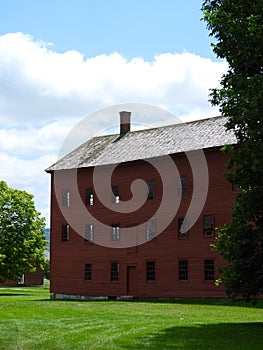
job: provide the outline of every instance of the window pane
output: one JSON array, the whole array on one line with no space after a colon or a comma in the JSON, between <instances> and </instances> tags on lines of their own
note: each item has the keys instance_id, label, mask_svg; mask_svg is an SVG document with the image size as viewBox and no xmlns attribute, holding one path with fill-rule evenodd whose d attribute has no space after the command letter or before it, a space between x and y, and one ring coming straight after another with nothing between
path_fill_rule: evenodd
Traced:
<instances>
[{"instance_id":1,"label":"window pane","mask_svg":"<svg viewBox=\"0 0 263 350\"><path fill-rule=\"evenodd\" d=\"M214 260L212 260L208 259L210 260L205 260L204 263L204 279L207 280L214 280Z\"/></svg>"},{"instance_id":2,"label":"window pane","mask_svg":"<svg viewBox=\"0 0 263 350\"><path fill-rule=\"evenodd\" d=\"M88 263L89 264L85 264L85 280L91 280L92 274L92 264Z\"/></svg>"},{"instance_id":3,"label":"window pane","mask_svg":"<svg viewBox=\"0 0 263 350\"><path fill-rule=\"evenodd\" d=\"M154 197L154 188L155 186L154 181L149 181L147 182L148 190L148 194L147 199L153 199Z\"/></svg>"},{"instance_id":4,"label":"window pane","mask_svg":"<svg viewBox=\"0 0 263 350\"><path fill-rule=\"evenodd\" d=\"M64 190L62 193L62 206L66 206L69 207L70 205L70 192L68 190Z\"/></svg>"},{"instance_id":5,"label":"window pane","mask_svg":"<svg viewBox=\"0 0 263 350\"><path fill-rule=\"evenodd\" d=\"M153 239L155 235L155 221L153 220L149 220L146 224L146 239L149 240Z\"/></svg>"},{"instance_id":6,"label":"window pane","mask_svg":"<svg viewBox=\"0 0 263 350\"><path fill-rule=\"evenodd\" d=\"M147 281L154 281L155 279L155 261L147 261L146 264L147 271L146 272L146 277Z\"/></svg>"},{"instance_id":7,"label":"window pane","mask_svg":"<svg viewBox=\"0 0 263 350\"><path fill-rule=\"evenodd\" d=\"M93 190L92 188L88 188L87 190L86 188L86 205L88 205L93 206L94 202L94 197Z\"/></svg>"},{"instance_id":8,"label":"window pane","mask_svg":"<svg viewBox=\"0 0 263 350\"><path fill-rule=\"evenodd\" d=\"M119 269L119 263L115 262L114 262L112 263L111 264L111 281L118 281Z\"/></svg>"},{"instance_id":9,"label":"window pane","mask_svg":"<svg viewBox=\"0 0 263 350\"><path fill-rule=\"evenodd\" d=\"M23 285L25 282L25 276L23 273L21 277L20 275L20 278L18 282L16 282L20 285Z\"/></svg>"},{"instance_id":10,"label":"window pane","mask_svg":"<svg viewBox=\"0 0 263 350\"><path fill-rule=\"evenodd\" d=\"M179 280L188 280L188 260L179 260Z\"/></svg>"},{"instance_id":11,"label":"window pane","mask_svg":"<svg viewBox=\"0 0 263 350\"><path fill-rule=\"evenodd\" d=\"M214 216L212 215L204 215L203 218L204 235L206 237L210 237L214 235Z\"/></svg>"},{"instance_id":12,"label":"window pane","mask_svg":"<svg viewBox=\"0 0 263 350\"><path fill-rule=\"evenodd\" d=\"M93 224L89 224L87 225L86 226L86 230L85 234L86 232L85 238L86 240L92 242L94 239L94 229Z\"/></svg>"},{"instance_id":13,"label":"window pane","mask_svg":"<svg viewBox=\"0 0 263 350\"><path fill-rule=\"evenodd\" d=\"M186 196L187 194L187 177L185 176L181 176L178 180L178 195L181 196Z\"/></svg>"},{"instance_id":14,"label":"window pane","mask_svg":"<svg viewBox=\"0 0 263 350\"><path fill-rule=\"evenodd\" d=\"M112 227L112 240L114 241L118 241L120 238L120 232L119 225L115 224L113 224Z\"/></svg>"},{"instance_id":15,"label":"window pane","mask_svg":"<svg viewBox=\"0 0 263 350\"><path fill-rule=\"evenodd\" d=\"M120 199L119 194L119 187L117 186L112 186L112 202L116 204L118 204Z\"/></svg>"},{"instance_id":16,"label":"window pane","mask_svg":"<svg viewBox=\"0 0 263 350\"><path fill-rule=\"evenodd\" d=\"M189 236L188 225L187 218L181 217L180 217L178 219L178 238L182 239L184 238L188 238Z\"/></svg>"},{"instance_id":17,"label":"window pane","mask_svg":"<svg viewBox=\"0 0 263 350\"><path fill-rule=\"evenodd\" d=\"M235 183L233 184L232 185L232 191L240 191L241 190L241 186Z\"/></svg>"},{"instance_id":18,"label":"window pane","mask_svg":"<svg viewBox=\"0 0 263 350\"><path fill-rule=\"evenodd\" d=\"M69 225L62 225L61 238L62 241L68 241L69 239Z\"/></svg>"}]
</instances>

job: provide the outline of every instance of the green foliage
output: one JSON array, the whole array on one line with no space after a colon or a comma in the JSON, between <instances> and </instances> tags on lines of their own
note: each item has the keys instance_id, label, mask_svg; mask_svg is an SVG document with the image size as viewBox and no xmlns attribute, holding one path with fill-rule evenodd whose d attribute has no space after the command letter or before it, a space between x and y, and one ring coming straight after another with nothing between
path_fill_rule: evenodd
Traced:
<instances>
[{"instance_id":1,"label":"green foliage","mask_svg":"<svg viewBox=\"0 0 263 350\"><path fill-rule=\"evenodd\" d=\"M43 268L44 258L45 238L44 233L45 221L36 210L34 205L33 196L24 191L9 188L5 182L1 181L0 184L0 280L13 280L18 281L24 273L34 271L38 267Z\"/></svg>"},{"instance_id":2,"label":"green foliage","mask_svg":"<svg viewBox=\"0 0 263 350\"><path fill-rule=\"evenodd\" d=\"M44 278L48 280L50 280L50 261L47 259L45 259L44 266Z\"/></svg>"},{"instance_id":3,"label":"green foliage","mask_svg":"<svg viewBox=\"0 0 263 350\"><path fill-rule=\"evenodd\" d=\"M263 39L263 0L248 1L242 0L235 2L231 0L205 0L202 7L205 20L211 36L215 38L216 42L213 46L214 51L219 58L226 59L229 65L228 72L222 78L220 83L221 89L212 89L211 98L212 104L218 106L222 115L230 117L226 125L227 129L233 130L237 138L238 147L226 147L225 151L231 152L231 158L228 163L229 173L227 177L231 183L240 185L242 189L242 195L237 195L232 222L219 229L216 250L229 262L229 266L224 267L222 280L229 295L234 297L241 293L248 299L252 296L263 292Z\"/></svg>"}]
</instances>

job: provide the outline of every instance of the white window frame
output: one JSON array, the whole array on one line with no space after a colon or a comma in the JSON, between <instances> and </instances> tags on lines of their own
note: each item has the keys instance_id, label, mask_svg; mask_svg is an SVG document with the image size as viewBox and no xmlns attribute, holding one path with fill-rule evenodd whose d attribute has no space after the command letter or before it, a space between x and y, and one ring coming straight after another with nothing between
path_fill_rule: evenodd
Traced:
<instances>
[{"instance_id":1,"label":"white window frame","mask_svg":"<svg viewBox=\"0 0 263 350\"><path fill-rule=\"evenodd\" d=\"M151 219L146 222L146 240L148 241L152 239L156 236L156 223L154 219Z\"/></svg>"},{"instance_id":2,"label":"white window frame","mask_svg":"<svg viewBox=\"0 0 263 350\"><path fill-rule=\"evenodd\" d=\"M85 231L85 239L90 242L93 242L94 240L94 225L92 224L86 224Z\"/></svg>"},{"instance_id":3,"label":"white window frame","mask_svg":"<svg viewBox=\"0 0 263 350\"><path fill-rule=\"evenodd\" d=\"M111 237L112 241L119 241L120 239L120 228L118 224L112 224L111 229Z\"/></svg>"},{"instance_id":4,"label":"white window frame","mask_svg":"<svg viewBox=\"0 0 263 350\"><path fill-rule=\"evenodd\" d=\"M62 206L67 207L71 206L70 205L70 191L68 190L63 190L62 195Z\"/></svg>"}]
</instances>

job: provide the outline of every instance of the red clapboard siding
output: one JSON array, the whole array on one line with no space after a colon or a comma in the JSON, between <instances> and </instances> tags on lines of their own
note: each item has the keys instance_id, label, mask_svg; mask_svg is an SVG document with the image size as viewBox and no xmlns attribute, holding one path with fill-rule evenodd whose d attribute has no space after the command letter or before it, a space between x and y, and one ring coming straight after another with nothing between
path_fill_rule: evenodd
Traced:
<instances>
[{"instance_id":1,"label":"red clapboard siding","mask_svg":"<svg viewBox=\"0 0 263 350\"><path fill-rule=\"evenodd\" d=\"M232 191L231 185L226 181L225 174L226 155L222 153L217 148L205 152L209 171L209 184L208 195L201 214L189 232L189 239L178 239L178 217L184 216L190 204L193 187L193 175L186 155L177 155L173 158L181 175L187 176L187 195L181 199L181 204L173 220L163 232L151 241L134 248L109 248L86 242L84 238L70 228L69 240L61 243L61 225L67 224L59 208L53 186L54 172L52 176L51 207L51 293L69 295L102 296L116 297L131 294L138 297L224 297L225 293L223 288L215 286L214 280L204 281L204 259L214 259L215 268L226 264L219 255L211 250L210 243L214 243L214 237L203 237L203 215L213 215L215 226L219 226L231 220L231 211L236 193ZM162 183L160 177L155 169L143 160L119 165L113 174L112 184L119 186L121 200L129 200L131 196L130 188L132 181L138 178L155 181L155 198L147 203L139 210L134 213L123 214L112 212L99 203L95 194L94 205L90 209L97 219L109 225L116 223L127 226L143 223L153 216L158 208L162 195ZM83 168L78 170L78 182L79 192L84 202L86 188L92 187L92 168ZM188 280L179 281L178 268L179 260L188 260ZM155 261L155 281L146 281L146 261ZM111 281L110 275L112 261L119 263L119 281ZM88 281L84 279L85 266L86 262L92 264L92 278ZM71 170L64 170L65 174L69 174ZM177 178L173 183L177 187ZM215 279L218 277L215 271Z\"/></svg>"}]
</instances>

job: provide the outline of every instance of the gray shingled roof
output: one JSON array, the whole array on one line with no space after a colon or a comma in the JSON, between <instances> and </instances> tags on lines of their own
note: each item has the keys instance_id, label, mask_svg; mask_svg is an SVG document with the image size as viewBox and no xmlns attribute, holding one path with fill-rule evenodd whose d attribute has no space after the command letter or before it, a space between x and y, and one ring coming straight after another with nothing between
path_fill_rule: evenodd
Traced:
<instances>
[{"instance_id":1,"label":"gray shingled roof","mask_svg":"<svg viewBox=\"0 0 263 350\"><path fill-rule=\"evenodd\" d=\"M222 146L228 144L234 144L237 142L233 133L225 129L224 125L228 119L224 117L215 117L196 121L144 130L129 132L121 138L117 135L101 136L92 138L65 156L46 170L47 172L55 170L69 169L114 164L142 159L153 158L161 156L196 150Z\"/></svg>"}]
</instances>

